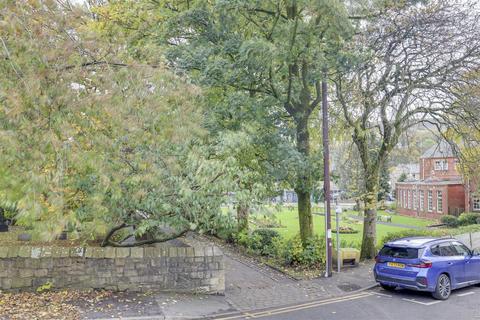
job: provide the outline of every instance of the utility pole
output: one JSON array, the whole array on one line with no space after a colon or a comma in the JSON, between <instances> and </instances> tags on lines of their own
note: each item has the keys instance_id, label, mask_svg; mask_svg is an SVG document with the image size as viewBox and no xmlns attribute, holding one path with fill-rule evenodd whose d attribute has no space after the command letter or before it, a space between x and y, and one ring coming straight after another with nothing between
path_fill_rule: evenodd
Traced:
<instances>
[{"instance_id":1,"label":"utility pole","mask_svg":"<svg viewBox=\"0 0 480 320\"><path fill-rule=\"evenodd\" d=\"M322 82L322 116L323 138L324 173L324 185L325 207L326 249L326 270L325 277L332 277L332 242L331 219L331 204L330 183L329 160L329 146L328 123L328 108L327 91L326 72L324 72L324 79Z\"/></svg>"}]
</instances>

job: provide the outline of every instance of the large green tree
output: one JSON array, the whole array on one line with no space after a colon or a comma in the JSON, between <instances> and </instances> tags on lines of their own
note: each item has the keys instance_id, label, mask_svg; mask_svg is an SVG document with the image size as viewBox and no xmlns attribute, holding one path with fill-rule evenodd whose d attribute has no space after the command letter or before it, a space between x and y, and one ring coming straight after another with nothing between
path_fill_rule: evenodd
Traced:
<instances>
[{"instance_id":1,"label":"large green tree","mask_svg":"<svg viewBox=\"0 0 480 320\"><path fill-rule=\"evenodd\" d=\"M465 74L479 67L480 57L480 22L477 2L459 1L432 0L430 1L389 1L371 2L364 15L360 14L355 17L361 21L356 26L356 34L353 42L347 46L352 58L344 61L345 68L334 76L337 101L347 128L351 130L353 140L358 149L365 177L365 214L361 258L373 258L376 253L376 214L381 170L403 133L421 123L434 122L458 110L453 102L456 96L455 88L466 81Z\"/></svg>"},{"instance_id":2,"label":"large green tree","mask_svg":"<svg viewBox=\"0 0 480 320\"><path fill-rule=\"evenodd\" d=\"M291 148L287 156L289 161L295 162L294 174L287 179L298 195L298 209L301 238L304 242L313 235L313 222L311 210L311 196L315 180L321 170L313 164L313 159L319 159L318 150L312 150L310 134L311 126L311 117L321 100L321 81L326 79L324 74L335 58L338 47L349 33L349 23L343 3L338 0L298 0L279 1L238 0L234 1L166 1L159 3L144 1L136 2L136 16L148 16L141 22L120 16L117 25L136 29L135 33L127 31L133 43L144 42L148 39L158 42L162 38L168 45L167 57L170 67L180 72L185 72L196 81L202 85L243 94L252 97L274 125L281 131L282 142ZM102 16L111 17L123 6L132 6L132 1L116 1L96 11Z\"/></svg>"},{"instance_id":3,"label":"large green tree","mask_svg":"<svg viewBox=\"0 0 480 320\"><path fill-rule=\"evenodd\" d=\"M95 17L81 9L60 2L31 1L27 2L8 2L0 10L0 72L0 149L2 156L0 167L0 204L16 207L18 223L34 228L43 239L52 239L65 229L85 239L104 237L104 245L121 245L110 238L116 231L128 227L135 227L135 235L148 235L146 242L162 241L196 228L208 231L213 227L229 187L234 164L227 156L220 160L211 158L209 154L226 146L205 144L204 114L201 106L201 91L164 68L161 59L138 60L138 53L127 52L122 35L117 35L115 44L102 34L91 32Z\"/></svg>"}]
</instances>

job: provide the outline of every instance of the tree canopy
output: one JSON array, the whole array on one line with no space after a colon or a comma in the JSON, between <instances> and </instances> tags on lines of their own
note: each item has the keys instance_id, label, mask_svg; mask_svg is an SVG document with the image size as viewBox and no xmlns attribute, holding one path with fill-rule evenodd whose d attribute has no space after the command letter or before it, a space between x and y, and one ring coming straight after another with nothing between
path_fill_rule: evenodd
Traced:
<instances>
[{"instance_id":1,"label":"tree canopy","mask_svg":"<svg viewBox=\"0 0 480 320\"><path fill-rule=\"evenodd\" d=\"M2 205L14 206L18 212L16 218L18 223L31 227L44 239L51 239L64 230L72 231L82 238L91 239L107 235L112 227L134 226L136 235L150 234L149 242L171 237L164 232L164 227L173 228L174 235L196 228L206 230L212 227L226 193L231 171L229 158L211 159L212 147L203 143L205 138L204 115L201 106L201 89L179 78L163 67L161 60L139 61L120 42L114 46L88 27L93 17L79 8L50 3L32 1L17 3L11 2L0 11L3 26L0 32L1 50L0 70L4 76L0 78L0 149L2 153L0 184L0 198ZM117 244L106 238L105 244Z\"/></svg>"},{"instance_id":2,"label":"tree canopy","mask_svg":"<svg viewBox=\"0 0 480 320\"><path fill-rule=\"evenodd\" d=\"M455 88L466 81L465 75L479 67L480 61L480 27L478 5L474 2L434 0L422 2L401 1L397 3L383 2L380 8L373 7L371 11L380 13L366 15L356 27L357 31L353 41L347 45L347 49L352 55L342 63L336 74L332 77L335 84L337 102L346 125L351 130L353 140L358 149L365 176L365 213L362 252L362 258L373 258L375 254L376 235L375 224L380 171L402 134L419 123L430 122L448 118L452 113L462 113L455 105Z\"/></svg>"}]
</instances>

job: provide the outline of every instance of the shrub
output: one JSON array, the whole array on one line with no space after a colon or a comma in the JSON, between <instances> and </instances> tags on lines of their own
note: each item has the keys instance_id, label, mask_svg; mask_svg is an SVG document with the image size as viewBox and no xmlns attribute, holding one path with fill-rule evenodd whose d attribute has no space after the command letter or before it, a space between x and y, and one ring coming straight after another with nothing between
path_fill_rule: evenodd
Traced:
<instances>
[{"instance_id":1,"label":"shrub","mask_svg":"<svg viewBox=\"0 0 480 320\"><path fill-rule=\"evenodd\" d=\"M421 230L407 229L409 230L404 230L396 232L389 233L385 236L382 239L381 243L378 245L382 245L387 242L406 237L423 236L438 236L442 235L441 233L435 230Z\"/></svg>"},{"instance_id":2,"label":"shrub","mask_svg":"<svg viewBox=\"0 0 480 320\"><path fill-rule=\"evenodd\" d=\"M325 244L321 237L316 236L307 241L305 248L302 245L301 239L299 234L291 239L284 241L276 241L277 251L278 256L282 259L285 265L296 266L314 267L324 263L325 249Z\"/></svg>"},{"instance_id":3,"label":"shrub","mask_svg":"<svg viewBox=\"0 0 480 320\"><path fill-rule=\"evenodd\" d=\"M235 242L237 234L237 224L234 218L229 215L221 215L214 219L209 232L208 233L228 242L226 243L231 243Z\"/></svg>"},{"instance_id":4,"label":"shrub","mask_svg":"<svg viewBox=\"0 0 480 320\"><path fill-rule=\"evenodd\" d=\"M446 215L441 217L441 222L445 224L447 227L451 228L455 228L459 226L459 219L455 216L450 215Z\"/></svg>"},{"instance_id":5,"label":"shrub","mask_svg":"<svg viewBox=\"0 0 480 320\"><path fill-rule=\"evenodd\" d=\"M343 227L339 227L339 233L342 234L355 234L359 232L359 231L350 227L346 226L341 226ZM337 232L336 229L333 229L332 232L335 233Z\"/></svg>"},{"instance_id":6,"label":"shrub","mask_svg":"<svg viewBox=\"0 0 480 320\"><path fill-rule=\"evenodd\" d=\"M480 219L480 214L476 213L463 213L459 216L458 221L459 225L465 226L468 225L476 224L478 219L479 217Z\"/></svg>"},{"instance_id":7,"label":"shrub","mask_svg":"<svg viewBox=\"0 0 480 320\"><path fill-rule=\"evenodd\" d=\"M273 242L275 238L279 238L280 234L276 230L268 229L257 229L252 232L252 237L256 240L251 243L251 249L263 255L267 255L271 256L275 254L275 250Z\"/></svg>"}]
</instances>

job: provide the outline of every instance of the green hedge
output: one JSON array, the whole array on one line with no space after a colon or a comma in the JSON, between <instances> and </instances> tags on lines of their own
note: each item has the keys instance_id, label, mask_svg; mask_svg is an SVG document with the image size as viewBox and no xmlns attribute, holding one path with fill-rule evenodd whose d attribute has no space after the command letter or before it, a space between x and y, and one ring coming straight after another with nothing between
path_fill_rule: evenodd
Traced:
<instances>
[{"instance_id":1,"label":"green hedge","mask_svg":"<svg viewBox=\"0 0 480 320\"><path fill-rule=\"evenodd\" d=\"M478 219L480 218L480 214L476 213L463 213L459 216L458 220L458 224L462 226L477 224Z\"/></svg>"},{"instance_id":2,"label":"green hedge","mask_svg":"<svg viewBox=\"0 0 480 320\"><path fill-rule=\"evenodd\" d=\"M415 230L411 229L395 232L389 233L381 239L381 242L377 245L381 246L385 243L394 240L406 237L422 236L441 237L449 236L453 236L466 233L475 232L480 232L480 224L476 224L472 225L464 226L456 228L449 228L429 229Z\"/></svg>"},{"instance_id":3,"label":"green hedge","mask_svg":"<svg viewBox=\"0 0 480 320\"><path fill-rule=\"evenodd\" d=\"M459 219L455 216L450 215L446 215L441 217L441 222L445 224L447 227L451 228L455 228L459 226Z\"/></svg>"}]
</instances>

